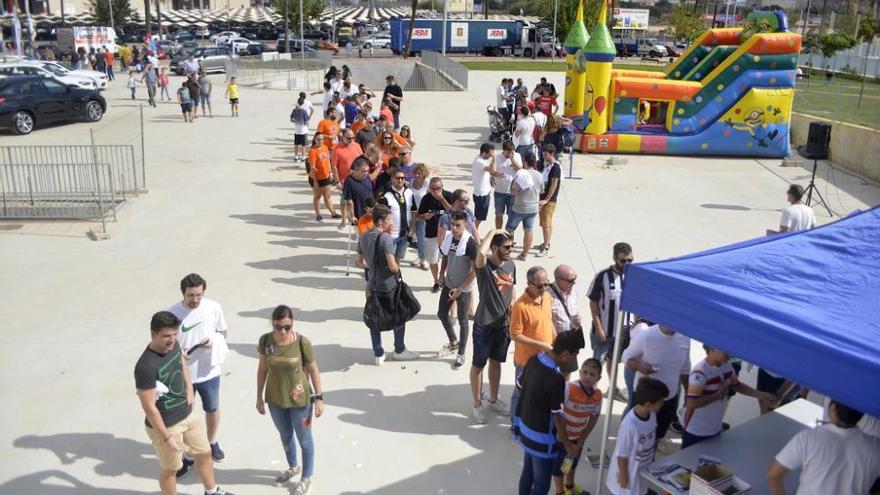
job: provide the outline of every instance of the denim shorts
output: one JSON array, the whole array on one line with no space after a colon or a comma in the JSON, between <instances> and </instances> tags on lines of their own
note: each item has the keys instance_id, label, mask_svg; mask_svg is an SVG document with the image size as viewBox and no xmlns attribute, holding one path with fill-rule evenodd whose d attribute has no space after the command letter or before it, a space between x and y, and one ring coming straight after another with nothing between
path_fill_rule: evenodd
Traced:
<instances>
[{"instance_id":1,"label":"denim shorts","mask_svg":"<svg viewBox=\"0 0 880 495\"><path fill-rule=\"evenodd\" d=\"M210 104L210 94L200 94L200 100L201 104Z\"/></svg>"},{"instance_id":2,"label":"denim shorts","mask_svg":"<svg viewBox=\"0 0 880 495\"><path fill-rule=\"evenodd\" d=\"M590 344L593 351L593 358L597 359L601 362L611 359L614 343L614 337L607 337L605 342L600 342L597 337L595 332L590 332Z\"/></svg>"},{"instance_id":3,"label":"denim shorts","mask_svg":"<svg viewBox=\"0 0 880 495\"><path fill-rule=\"evenodd\" d=\"M474 322L472 339L473 345L473 352L472 363L473 367L483 369L489 359L501 363L505 362L508 352L510 341L508 329L504 327L484 327Z\"/></svg>"},{"instance_id":4,"label":"denim shorts","mask_svg":"<svg viewBox=\"0 0 880 495\"><path fill-rule=\"evenodd\" d=\"M534 226L537 213L522 214L511 210L509 214L505 229L510 232L514 232L520 224L522 222L524 230L532 230Z\"/></svg>"},{"instance_id":5,"label":"denim shorts","mask_svg":"<svg viewBox=\"0 0 880 495\"><path fill-rule=\"evenodd\" d=\"M204 411L211 413L216 411L219 409L220 401L220 376L218 375L212 379L202 382L193 384L194 392L198 393L201 399Z\"/></svg>"},{"instance_id":6,"label":"denim shorts","mask_svg":"<svg viewBox=\"0 0 880 495\"><path fill-rule=\"evenodd\" d=\"M488 215L491 198L488 194L484 196L478 196L476 195L472 196L474 203L474 210L475 218L480 221L484 221L487 219Z\"/></svg>"},{"instance_id":7,"label":"denim shorts","mask_svg":"<svg viewBox=\"0 0 880 495\"><path fill-rule=\"evenodd\" d=\"M509 214L512 212L512 208L514 201L514 194L501 193L496 191L494 194L494 207L496 215L504 215L505 213Z\"/></svg>"}]
</instances>

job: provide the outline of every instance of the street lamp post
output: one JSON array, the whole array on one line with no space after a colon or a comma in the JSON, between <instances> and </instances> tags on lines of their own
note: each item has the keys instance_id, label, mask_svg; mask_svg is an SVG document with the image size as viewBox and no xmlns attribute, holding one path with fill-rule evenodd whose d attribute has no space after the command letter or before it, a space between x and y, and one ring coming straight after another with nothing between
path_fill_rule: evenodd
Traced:
<instances>
[{"instance_id":1,"label":"street lamp post","mask_svg":"<svg viewBox=\"0 0 880 495\"><path fill-rule=\"evenodd\" d=\"M110 26L111 28L115 28L114 18L113 11L113 2L112 0L108 0L109 13L110 19Z\"/></svg>"},{"instance_id":2,"label":"street lamp post","mask_svg":"<svg viewBox=\"0 0 880 495\"><path fill-rule=\"evenodd\" d=\"M447 26L447 19L448 13L447 4L447 0L444 0L443 7L443 12L442 35L442 39L441 43L442 49L441 51L444 56L446 53L446 48Z\"/></svg>"},{"instance_id":3,"label":"street lamp post","mask_svg":"<svg viewBox=\"0 0 880 495\"><path fill-rule=\"evenodd\" d=\"M555 61L555 48L557 29L558 4L558 0L554 0L554 7L553 30L553 38L551 41L553 45L551 51L551 61ZM483 1L489 1L485 0Z\"/></svg>"}]
</instances>

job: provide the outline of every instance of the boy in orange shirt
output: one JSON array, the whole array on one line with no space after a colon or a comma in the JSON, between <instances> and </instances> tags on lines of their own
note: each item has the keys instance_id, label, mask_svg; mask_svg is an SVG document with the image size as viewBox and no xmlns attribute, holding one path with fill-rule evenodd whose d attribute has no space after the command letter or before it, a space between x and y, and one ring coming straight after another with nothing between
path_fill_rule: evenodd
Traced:
<instances>
[{"instance_id":1,"label":"boy in orange shirt","mask_svg":"<svg viewBox=\"0 0 880 495\"><path fill-rule=\"evenodd\" d=\"M567 454L563 449L553 466L552 473L557 495L579 495L583 492L582 488L574 484L575 471L587 439L597 423L601 408L602 398L602 393L596 386L601 377L601 364L595 357L584 360L579 372L579 379L566 384L563 412L566 428L564 433L577 449L578 453L566 462Z\"/></svg>"}]
</instances>

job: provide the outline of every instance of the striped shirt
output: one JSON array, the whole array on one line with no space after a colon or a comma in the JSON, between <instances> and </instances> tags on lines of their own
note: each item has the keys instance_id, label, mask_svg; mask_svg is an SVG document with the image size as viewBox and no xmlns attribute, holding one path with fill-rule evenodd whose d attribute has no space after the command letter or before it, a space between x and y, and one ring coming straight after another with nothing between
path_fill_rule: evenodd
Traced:
<instances>
[{"instance_id":1,"label":"striped shirt","mask_svg":"<svg viewBox=\"0 0 880 495\"><path fill-rule=\"evenodd\" d=\"M588 298L598 304L601 321L606 331L607 336L611 337L615 335L616 319L616 314L620 307L620 301L622 293L623 281L623 274L618 273L611 268L608 268L598 273L595 277L588 292ZM596 331L595 325L593 325L593 332Z\"/></svg>"},{"instance_id":2,"label":"striped shirt","mask_svg":"<svg viewBox=\"0 0 880 495\"><path fill-rule=\"evenodd\" d=\"M693 366L690 374L687 395L688 399L697 399L703 396L715 394L725 383L730 386L736 385L738 381L730 362L726 362L719 366L713 368L705 359ZM684 423L687 431L692 434L702 436L712 436L722 431L722 424L728 398L724 398L693 410L689 417L686 412Z\"/></svg>"},{"instance_id":3,"label":"striped shirt","mask_svg":"<svg viewBox=\"0 0 880 495\"><path fill-rule=\"evenodd\" d=\"M591 391L587 391L577 380L566 384L563 412L566 425L566 431L571 441L577 441L591 419L599 416L601 407L602 393L599 389L595 388Z\"/></svg>"}]
</instances>

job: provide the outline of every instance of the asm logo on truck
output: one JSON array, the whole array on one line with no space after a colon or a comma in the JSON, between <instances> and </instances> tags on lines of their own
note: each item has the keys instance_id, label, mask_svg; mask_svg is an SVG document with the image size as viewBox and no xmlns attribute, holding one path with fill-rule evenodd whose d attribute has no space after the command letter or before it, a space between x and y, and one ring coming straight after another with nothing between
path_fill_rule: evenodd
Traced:
<instances>
[{"instance_id":1,"label":"asm logo on truck","mask_svg":"<svg viewBox=\"0 0 880 495\"><path fill-rule=\"evenodd\" d=\"M507 38L507 29L487 29L487 40L503 40Z\"/></svg>"},{"instance_id":2,"label":"asm logo on truck","mask_svg":"<svg viewBox=\"0 0 880 495\"><path fill-rule=\"evenodd\" d=\"M430 40L432 37L432 28L413 28L412 33L412 39L416 40L419 39L425 39Z\"/></svg>"}]
</instances>

